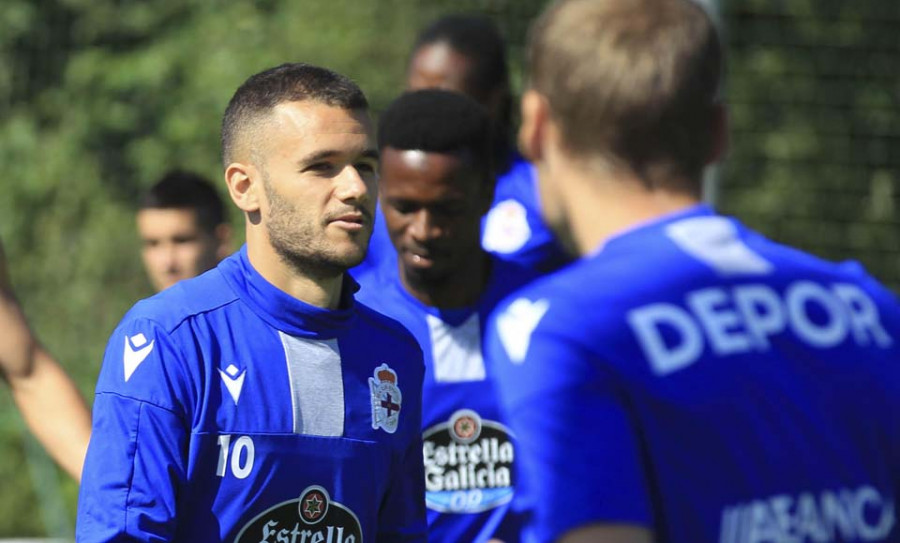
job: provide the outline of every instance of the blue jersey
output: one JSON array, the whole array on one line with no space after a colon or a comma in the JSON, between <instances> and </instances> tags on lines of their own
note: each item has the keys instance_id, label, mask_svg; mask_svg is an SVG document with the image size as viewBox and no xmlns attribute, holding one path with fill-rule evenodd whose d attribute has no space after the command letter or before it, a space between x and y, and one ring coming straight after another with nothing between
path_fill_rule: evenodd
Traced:
<instances>
[{"instance_id":1,"label":"blue jersey","mask_svg":"<svg viewBox=\"0 0 900 543\"><path fill-rule=\"evenodd\" d=\"M514 155L510 169L497 179L492 207L482 221L482 245L485 250L497 257L540 272L549 272L559 268L571 260L543 220L538 197L537 178L534 166L518 155Z\"/></svg>"},{"instance_id":2,"label":"blue jersey","mask_svg":"<svg viewBox=\"0 0 900 543\"><path fill-rule=\"evenodd\" d=\"M357 297L367 304L400 322L413 333L423 349L426 369L423 393L423 452L430 542L479 543L495 538L511 543L519 541L520 519L509 510L514 488L515 445L509 431L500 417L492 377L483 360L481 339L488 314L505 295L532 278L533 273L496 260L485 293L474 307L444 310L424 305L407 292L400 282L396 268L382 268L377 272L359 276L361 288Z\"/></svg>"},{"instance_id":3,"label":"blue jersey","mask_svg":"<svg viewBox=\"0 0 900 543\"><path fill-rule=\"evenodd\" d=\"M134 306L111 336L96 389L93 433L84 469L78 509L77 534L78 542L129 541L340 543L426 541L426 529L423 497L420 393L424 369L420 347L399 324L352 300L353 280L346 279L341 309L332 311L306 305L271 285L251 267L244 248L208 273L179 284Z\"/></svg>"},{"instance_id":4,"label":"blue jersey","mask_svg":"<svg viewBox=\"0 0 900 543\"><path fill-rule=\"evenodd\" d=\"M497 375L503 406L522 449L521 506L530 512L526 541L550 542L574 527L594 523L640 524L654 531L658 541L738 543L868 541L900 541L896 518L900 464L900 315L895 298L854 264L835 265L774 243L701 205L617 235L592 255L523 289L498 308L490 324L487 349Z\"/></svg>"},{"instance_id":5,"label":"blue jersey","mask_svg":"<svg viewBox=\"0 0 900 543\"><path fill-rule=\"evenodd\" d=\"M541 217L538 198L536 173L533 166L518 155L514 155L510 169L497 178L492 206L482 221L482 245L485 250L500 259L537 272L545 273L559 268L571 260ZM396 253L390 239L380 204L376 210L376 218L365 261L353 270L354 277L383 266L393 269L397 265Z\"/></svg>"}]
</instances>

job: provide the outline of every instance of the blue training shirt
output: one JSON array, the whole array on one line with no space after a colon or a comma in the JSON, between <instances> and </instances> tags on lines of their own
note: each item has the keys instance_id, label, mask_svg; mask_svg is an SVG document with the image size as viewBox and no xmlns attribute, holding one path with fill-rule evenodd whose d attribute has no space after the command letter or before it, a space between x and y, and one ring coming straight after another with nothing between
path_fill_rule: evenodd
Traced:
<instances>
[{"instance_id":1,"label":"blue training shirt","mask_svg":"<svg viewBox=\"0 0 900 543\"><path fill-rule=\"evenodd\" d=\"M482 221L482 245L485 250L499 258L544 273L556 270L572 260L566 253L542 218L538 194L537 177L534 166L518 154L514 154L510 168L497 179L492 207Z\"/></svg>"},{"instance_id":2,"label":"blue training shirt","mask_svg":"<svg viewBox=\"0 0 900 543\"><path fill-rule=\"evenodd\" d=\"M509 543L520 541L521 518L509 509L515 486L514 469L517 451L511 434L501 418L491 373L484 363L481 340L488 315L505 295L533 278L534 273L511 264L494 260L487 288L474 307L441 309L422 304L403 288L396 267L386 267L358 276L361 287L357 298L375 309L399 321L415 336L423 350L426 368L423 395L423 414L424 462L429 539L433 543L483 543L494 537Z\"/></svg>"},{"instance_id":3,"label":"blue training shirt","mask_svg":"<svg viewBox=\"0 0 900 543\"><path fill-rule=\"evenodd\" d=\"M244 248L204 275L181 283L134 306L111 336L96 389L93 429L80 492L76 535L79 542L130 541L342 543L423 541L427 540L423 497L421 419L422 354L414 339L399 324L352 300L355 283L347 277L341 309L332 311L306 305L270 284L252 268Z\"/></svg>"},{"instance_id":4,"label":"blue training shirt","mask_svg":"<svg viewBox=\"0 0 900 543\"><path fill-rule=\"evenodd\" d=\"M608 241L600 250L557 273L538 280L508 299L493 315L486 342L510 425L520 441L522 476L517 497L530 514L524 542L550 542L577 526L593 523L625 523L648 527L662 542L800 543L900 541L897 525L897 492L900 487L900 315L896 299L855 264L832 264L772 242L702 205L622 233Z\"/></svg>"}]
</instances>

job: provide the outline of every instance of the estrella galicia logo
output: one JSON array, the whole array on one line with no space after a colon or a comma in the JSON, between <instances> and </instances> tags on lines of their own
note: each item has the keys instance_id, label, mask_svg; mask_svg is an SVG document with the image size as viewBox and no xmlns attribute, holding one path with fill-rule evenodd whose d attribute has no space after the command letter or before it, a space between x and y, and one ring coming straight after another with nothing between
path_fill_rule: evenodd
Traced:
<instances>
[{"instance_id":1,"label":"estrella galicia logo","mask_svg":"<svg viewBox=\"0 0 900 543\"><path fill-rule=\"evenodd\" d=\"M453 413L448 421L428 428L423 435L423 452L426 477L426 504L430 509L441 512L460 513L476 513L491 509L511 501L514 492L513 465L515 452L511 432L503 425L494 421L483 420L477 412L464 408Z\"/></svg>"},{"instance_id":2,"label":"estrella galicia logo","mask_svg":"<svg viewBox=\"0 0 900 543\"><path fill-rule=\"evenodd\" d=\"M347 543L362 543L363 539L361 527L357 516L348 508L342 504L331 499L326 489L317 485L312 485L303 490L298 498L277 504L256 516L243 527L234 541L236 543L270 543L293 542Z\"/></svg>"}]
</instances>

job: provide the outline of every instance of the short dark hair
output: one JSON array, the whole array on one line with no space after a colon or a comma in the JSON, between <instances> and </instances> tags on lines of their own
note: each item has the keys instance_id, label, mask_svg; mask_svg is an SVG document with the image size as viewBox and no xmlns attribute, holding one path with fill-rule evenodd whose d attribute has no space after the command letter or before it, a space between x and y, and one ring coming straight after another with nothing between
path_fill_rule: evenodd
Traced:
<instances>
[{"instance_id":1,"label":"short dark hair","mask_svg":"<svg viewBox=\"0 0 900 543\"><path fill-rule=\"evenodd\" d=\"M390 147L400 150L417 150L440 153L469 153L474 163L481 168L490 176L492 169L492 154L491 121L486 109L474 100L464 95L440 89L424 89L405 93L391 103L382 114L379 120L378 135L379 150Z\"/></svg>"},{"instance_id":2,"label":"short dark hair","mask_svg":"<svg viewBox=\"0 0 900 543\"><path fill-rule=\"evenodd\" d=\"M369 104L362 90L349 78L328 69L303 63L286 63L251 76L239 87L231 99L224 114L222 128L222 145L223 161L226 167L232 160L236 147L243 134L257 121L259 116L269 113L277 105L285 102L304 101L308 100L335 107L339 107L350 110L367 109Z\"/></svg>"},{"instance_id":3,"label":"short dark hair","mask_svg":"<svg viewBox=\"0 0 900 543\"><path fill-rule=\"evenodd\" d=\"M139 210L150 209L183 209L195 211L198 226L211 234L217 226L226 222L223 201L211 182L206 178L196 173L182 170L173 170L168 172L145 193L139 203Z\"/></svg>"},{"instance_id":4,"label":"short dark hair","mask_svg":"<svg viewBox=\"0 0 900 543\"><path fill-rule=\"evenodd\" d=\"M560 127L563 143L575 156L603 158L613 164L628 166L649 187L666 186L699 194L701 173L713 147L713 126L722 61L722 54L717 32L704 9L691 0L561 0L551 7L535 22L529 40L530 85L548 100L552 115ZM690 186L671 186L673 181L686 180Z\"/></svg>"},{"instance_id":5,"label":"short dark hair","mask_svg":"<svg viewBox=\"0 0 900 543\"><path fill-rule=\"evenodd\" d=\"M411 54L414 55L424 46L445 42L456 52L465 57L471 62L471 69L464 79L468 94L482 103L492 93L499 90L501 94L495 121L495 164L498 170L503 171L508 165L508 155L512 146L512 130L513 100L510 87L506 43L499 29L492 19L482 15L470 14L450 14L435 20L420 33Z\"/></svg>"},{"instance_id":6,"label":"short dark hair","mask_svg":"<svg viewBox=\"0 0 900 543\"><path fill-rule=\"evenodd\" d=\"M473 68L466 81L473 93L485 95L495 89L509 86L509 76L505 42L496 24L488 17L472 14L452 14L437 19L424 29L418 36L413 49L413 54L424 46L441 42L445 42L455 51L471 60Z\"/></svg>"}]
</instances>

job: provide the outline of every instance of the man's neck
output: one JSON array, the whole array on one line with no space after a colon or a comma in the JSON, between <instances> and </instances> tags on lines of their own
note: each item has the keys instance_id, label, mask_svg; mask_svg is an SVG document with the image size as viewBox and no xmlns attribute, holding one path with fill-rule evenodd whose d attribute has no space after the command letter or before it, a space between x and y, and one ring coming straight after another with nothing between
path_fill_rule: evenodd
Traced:
<instances>
[{"instance_id":1,"label":"man's neck","mask_svg":"<svg viewBox=\"0 0 900 543\"><path fill-rule=\"evenodd\" d=\"M474 305L482 295L486 287L490 270L490 256L479 248L475 257L469 262L464 271L451 274L442 281L426 281L407 274L400 263L399 274L401 283L407 292L426 306L447 309L461 308Z\"/></svg>"},{"instance_id":2,"label":"man's neck","mask_svg":"<svg viewBox=\"0 0 900 543\"><path fill-rule=\"evenodd\" d=\"M310 305L326 309L337 309L340 305L343 283L343 273L331 274L318 273L314 270L302 270L282 259L270 246L252 243L248 239L248 257L255 270L274 286L295 298Z\"/></svg>"},{"instance_id":3,"label":"man's neck","mask_svg":"<svg viewBox=\"0 0 900 543\"><path fill-rule=\"evenodd\" d=\"M658 189L648 190L640 180L621 172L581 169L569 163L564 165L552 173L552 179L559 179L568 226L569 241L579 255L585 255L594 251L614 235L638 225L698 204L698 198L686 192Z\"/></svg>"}]
</instances>

